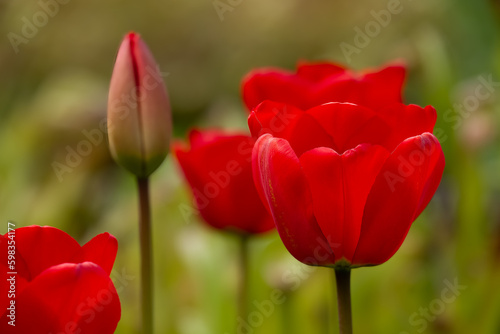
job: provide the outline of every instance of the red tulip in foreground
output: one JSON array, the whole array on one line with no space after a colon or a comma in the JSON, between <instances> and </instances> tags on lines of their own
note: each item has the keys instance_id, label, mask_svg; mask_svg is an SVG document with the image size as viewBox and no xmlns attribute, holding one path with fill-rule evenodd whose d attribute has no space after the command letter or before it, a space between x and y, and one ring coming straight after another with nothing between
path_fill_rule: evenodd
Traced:
<instances>
[{"instance_id":1,"label":"red tulip in foreground","mask_svg":"<svg viewBox=\"0 0 500 334\"><path fill-rule=\"evenodd\" d=\"M291 104L304 110L329 102L350 102L376 110L391 103L402 103L401 92L405 77L405 70L403 66L394 65L379 69L356 73L337 64L329 63L314 63L302 62L298 64L296 74L282 69L266 68L253 70L243 79L242 88L242 95L247 108L251 111L260 103L265 100L269 100Z\"/></svg>"},{"instance_id":2,"label":"red tulip in foreground","mask_svg":"<svg viewBox=\"0 0 500 334\"><path fill-rule=\"evenodd\" d=\"M118 163L137 176L146 177L156 170L165 158L169 150L169 144L171 133L171 125L170 106L164 83L153 56L138 34L130 33L123 40L118 52L110 84L108 103L108 133L111 153Z\"/></svg>"},{"instance_id":3,"label":"red tulip in foreground","mask_svg":"<svg viewBox=\"0 0 500 334\"><path fill-rule=\"evenodd\" d=\"M432 133L436 119L435 108L401 104L401 91L404 78L404 69L400 67L389 67L379 71L357 76L335 64L300 64L296 75L277 70L257 70L248 75L243 84L243 93L246 104L252 111L248 121L252 136L259 137L253 149L253 170L256 186L264 203L273 217L282 241L290 253L301 262L311 265L334 267L336 276L340 334L352 334L350 290L350 270L355 267L378 265L390 259L402 244L413 222L426 207L439 185L445 165L444 155L437 139Z\"/></svg>"},{"instance_id":4,"label":"red tulip in foreground","mask_svg":"<svg viewBox=\"0 0 500 334\"><path fill-rule=\"evenodd\" d=\"M354 104L346 103L328 103L303 111L292 106L271 102L263 102L252 113L249 119L250 130L255 136L267 132L259 138L254 148L253 163L257 187L273 215L276 226L285 245L292 255L306 264L329 266L352 267L381 264L389 259L401 245L412 223L427 205L439 185L444 166L444 158L439 142L431 133L436 119L435 110L431 107L421 108L417 106L393 105L377 112ZM271 123L276 118L288 119L290 123L273 132Z\"/></svg>"},{"instance_id":5,"label":"red tulip in foreground","mask_svg":"<svg viewBox=\"0 0 500 334\"><path fill-rule=\"evenodd\" d=\"M252 176L251 155L255 140L247 135L239 134L230 135L219 131L202 131L192 130L189 135L190 147L188 148L183 145L175 145L175 153L186 178L192 189L195 199L195 203L203 219L210 225L218 229L243 233L257 233L269 231L274 228L272 219L264 207L255 188Z\"/></svg>"},{"instance_id":6,"label":"red tulip in foreground","mask_svg":"<svg viewBox=\"0 0 500 334\"><path fill-rule=\"evenodd\" d=\"M60 333L101 334L114 333L121 314L120 303L116 290L109 276L116 256L117 242L113 236L107 233L100 234L81 247L76 241L63 231L50 227L30 226L16 229L0 237L0 292L0 305L2 314L0 320L0 333L24 333L35 334ZM8 260L8 250L15 250L15 255Z\"/></svg>"}]
</instances>

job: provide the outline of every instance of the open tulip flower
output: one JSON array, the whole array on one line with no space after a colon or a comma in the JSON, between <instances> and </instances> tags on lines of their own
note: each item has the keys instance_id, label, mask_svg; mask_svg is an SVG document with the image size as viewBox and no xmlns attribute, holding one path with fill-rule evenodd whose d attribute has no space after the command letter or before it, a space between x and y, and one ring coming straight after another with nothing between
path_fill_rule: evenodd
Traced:
<instances>
[{"instance_id":1,"label":"open tulip flower","mask_svg":"<svg viewBox=\"0 0 500 334\"><path fill-rule=\"evenodd\" d=\"M437 139L432 133L437 118L435 108L401 104L401 93L405 70L401 67L391 67L357 76L337 65L325 63L300 65L296 75L276 70L257 70L248 75L243 83L243 97L251 113L248 122L252 135L258 139L253 150L253 168L254 180L260 196L273 218L284 245L296 259L306 264L335 268L340 334L352 334L352 325L350 290L350 268L378 265L390 259L402 244L413 222L426 207L439 185L445 165L444 155Z\"/></svg>"},{"instance_id":2,"label":"open tulip flower","mask_svg":"<svg viewBox=\"0 0 500 334\"><path fill-rule=\"evenodd\" d=\"M101 334L114 333L121 314L120 303L116 290L109 276L116 256L117 248L117 241L112 235L105 233L98 235L83 246L79 245L75 240L63 231L50 227L30 226L16 229L0 237L0 309L0 333L53 334L60 333ZM7 253L15 247L15 260L8 262Z\"/></svg>"},{"instance_id":3,"label":"open tulip flower","mask_svg":"<svg viewBox=\"0 0 500 334\"><path fill-rule=\"evenodd\" d=\"M286 247L295 258L307 264L327 266L354 267L380 264L388 260L401 245L412 223L427 205L439 185L445 162L439 142L431 133L436 120L436 111L431 107L421 108L414 105L395 104L377 111L349 103L328 103L303 111L290 105L266 101L255 108L249 118L249 125L253 136L261 136L256 143L253 153L254 178L260 193L273 216L279 233Z\"/></svg>"},{"instance_id":4,"label":"open tulip flower","mask_svg":"<svg viewBox=\"0 0 500 334\"><path fill-rule=\"evenodd\" d=\"M253 169L255 182L263 201L273 215L278 231L286 247L300 261L313 265L351 267L381 264L390 258L401 245L412 223L427 205L439 185L444 167L444 157L438 140L431 134L437 118L435 108L401 104L401 92L405 75L404 66L392 66L358 75L338 65L330 63L301 63L295 74L275 69L261 69L250 72L243 81L243 95L246 104L252 111L248 121L252 135L259 138L253 150Z\"/></svg>"},{"instance_id":5,"label":"open tulip flower","mask_svg":"<svg viewBox=\"0 0 500 334\"><path fill-rule=\"evenodd\" d=\"M329 102L350 102L376 110L385 106L389 103L402 102L401 90L405 79L405 68L400 65L392 65L381 69L369 70L357 73L336 64L323 62L312 63L306 62L299 62L296 73L280 69L270 68L254 69L243 79L242 88L243 99L247 107L251 111L260 103L265 100L269 100L291 104L304 110Z\"/></svg>"},{"instance_id":6,"label":"open tulip flower","mask_svg":"<svg viewBox=\"0 0 500 334\"><path fill-rule=\"evenodd\" d=\"M202 131L192 130L189 135L190 147L177 143L174 148L175 154L187 180L192 189L196 205L203 219L210 225L218 229L247 234L265 232L274 228L274 223L263 205L255 188L252 176L252 167L251 163L252 151L255 140L250 136L243 134L229 134L215 130Z\"/></svg>"}]
</instances>

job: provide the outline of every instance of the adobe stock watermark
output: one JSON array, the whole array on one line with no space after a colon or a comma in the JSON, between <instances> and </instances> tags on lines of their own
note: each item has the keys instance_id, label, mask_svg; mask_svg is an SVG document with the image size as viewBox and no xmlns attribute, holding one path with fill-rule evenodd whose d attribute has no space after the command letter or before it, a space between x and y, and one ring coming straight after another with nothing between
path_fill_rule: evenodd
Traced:
<instances>
[{"instance_id":1,"label":"adobe stock watermark","mask_svg":"<svg viewBox=\"0 0 500 334\"><path fill-rule=\"evenodd\" d=\"M223 170L211 171L208 173L210 180L200 189L196 187L191 188L193 195L191 204L181 203L178 208L185 223L189 223L193 215L198 215L199 211L207 207L213 199L220 195L221 191L229 186L233 178L241 174L244 169L244 164L252 162L252 153L254 145L254 140L250 138L244 141L238 146L237 151L238 155L244 157L243 162L239 159L233 159L227 162ZM290 112L285 104L282 109L274 108L275 116L269 122L269 126L260 130L260 134L271 133L279 136L280 133L285 130L287 126L298 115Z\"/></svg>"},{"instance_id":2,"label":"adobe stock watermark","mask_svg":"<svg viewBox=\"0 0 500 334\"><path fill-rule=\"evenodd\" d=\"M445 312L447 306L455 302L462 292L467 289L467 286L459 284L457 277L452 282L447 279L442 283L446 286L441 291L440 296L429 303L427 307L421 307L415 312L410 315L408 319L410 325L414 327L417 333L423 333L428 327L430 323L436 320L438 316ZM411 332L403 331L399 334L409 334Z\"/></svg>"},{"instance_id":3,"label":"adobe stock watermark","mask_svg":"<svg viewBox=\"0 0 500 334\"><path fill-rule=\"evenodd\" d=\"M229 12L233 12L237 6L238 7L243 1L244 0L214 0L212 3L215 10L221 22L224 21L224 17L225 13Z\"/></svg>"},{"instance_id":4,"label":"adobe stock watermark","mask_svg":"<svg viewBox=\"0 0 500 334\"><path fill-rule=\"evenodd\" d=\"M30 18L25 16L21 18L22 25L19 32L20 33L10 32L6 35L15 53L19 53L20 49L19 48L21 44L28 44L30 40L34 39L37 35L40 29L47 25L51 18L54 18L59 12L60 6L68 4L71 0L39 0L38 3L40 10L36 11Z\"/></svg>"},{"instance_id":5,"label":"adobe stock watermark","mask_svg":"<svg viewBox=\"0 0 500 334\"><path fill-rule=\"evenodd\" d=\"M389 0L387 3L386 8L378 11L371 10L370 15L374 18L364 25L363 29L358 26L354 27L355 36L354 35L352 44L345 42L341 42L339 46L346 61L349 65L352 60L352 56L355 54L360 54L363 49L369 46L372 40L378 36L384 28L385 28L391 23L393 16L401 13L404 8L400 0Z\"/></svg>"},{"instance_id":6,"label":"adobe stock watermark","mask_svg":"<svg viewBox=\"0 0 500 334\"><path fill-rule=\"evenodd\" d=\"M58 180L62 183L65 174L70 173L81 164L84 158L89 156L93 152L94 148L102 144L109 131L113 132L113 126L107 123L107 118L102 118L97 127L90 130L85 129L81 131L82 135L85 138L81 140L73 147L69 145L65 146L66 153L64 161L53 161L51 165ZM168 76L169 72L162 72L158 69L156 70L150 67L146 67L146 72L140 81L142 85L132 88L130 92L111 102L116 105L115 112L120 114L118 118L122 121L128 117L133 109L137 108L138 103L144 100L147 96L149 91L155 89L158 85L162 83L164 77Z\"/></svg>"},{"instance_id":7,"label":"adobe stock watermark","mask_svg":"<svg viewBox=\"0 0 500 334\"><path fill-rule=\"evenodd\" d=\"M18 290L17 285L18 285L17 278L18 273L17 272L16 255L17 257L16 234L16 223L12 221L7 221L7 232L4 236L7 244L6 251L7 249L7 254L5 255L6 261L5 265L6 273L7 288L6 296L2 296L2 298L7 297L8 302L6 302L7 306L6 311L7 325L14 327L16 326L16 294Z\"/></svg>"}]
</instances>

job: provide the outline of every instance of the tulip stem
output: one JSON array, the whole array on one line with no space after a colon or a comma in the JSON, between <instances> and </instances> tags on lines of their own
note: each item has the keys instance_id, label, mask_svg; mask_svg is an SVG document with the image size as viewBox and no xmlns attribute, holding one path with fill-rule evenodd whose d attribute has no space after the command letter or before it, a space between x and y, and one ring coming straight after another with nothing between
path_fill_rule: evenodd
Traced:
<instances>
[{"instance_id":1,"label":"tulip stem","mask_svg":"<svg viewBox=\"0 0 500 334\"><path fill-rule=\"evenodd\" d=\"M287 334L292 334L296 332L295 330L294 323L294 316L292 310L293 303L291 299L292 297L292 292L288 291L284 291L285 300L283 304L282 305L282 314L281 318L282 322L282 333Z\"/></svg>"},{"instance_id":2,"label":"tulip stem","mask_svg":"<svg viewBox=\"0 0 500 334\"><path fill-rule=\"evenodd\" d=\"M352 318L351 305L350 282L350 276L351 272L350 268L341 268L339 269L335 269L335 273L337 292L338 311L339 317L339 322L340 334L352 334Z\"/></svg>"},{"instance_id":3,"label":"tulip stem","mask_svg":"<svg viewBox=\"0 0 500 334\"><path fill-rule=\"evenodd\" d=\"M139 223L140 241L141 263L141 284L142 306L142 334L153 334L153 309L152 280L152 252L151 229L150 199L149 196L149 179L139 177L137 180L138 184L139 200Z\"/></svg>"},{"instance_id":4,"label":"tulip stem","mask_svg":"<svg viewBox=\"0 0 500 334\"><path fill-rule=\"evenodd\" d=\"M239 254L239 264L240 270L238 298L238 313L242 320L246 322L247 314L248 290L248 275L249 271L248 268L249 264L248 257L248 235L243 235L240 237L239 244L240 249Z\"/></svg>"}]
</instances>

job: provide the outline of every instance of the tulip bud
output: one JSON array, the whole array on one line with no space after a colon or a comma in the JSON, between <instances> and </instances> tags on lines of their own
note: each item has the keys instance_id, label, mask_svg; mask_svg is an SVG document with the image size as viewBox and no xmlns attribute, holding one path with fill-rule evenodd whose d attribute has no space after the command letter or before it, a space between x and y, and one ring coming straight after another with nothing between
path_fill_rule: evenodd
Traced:
<instances>
[{"instance_id":1,"label":"tulip bud","mask_svg":"<svg viewBox=\"0 0 500 334\"><path fill-rule=\"evenodd\" d=\"M169 143L171 135L171 114L168 96L158 68L151 52L138 34L131 32L124 39L119 49L116 60L111 80L108 101L108 132L110 149L115 161L134 174L139 177L146 177L156 170L165 158L169 150Z\"/></svg>"}]
</instances>

